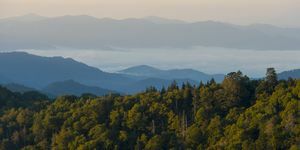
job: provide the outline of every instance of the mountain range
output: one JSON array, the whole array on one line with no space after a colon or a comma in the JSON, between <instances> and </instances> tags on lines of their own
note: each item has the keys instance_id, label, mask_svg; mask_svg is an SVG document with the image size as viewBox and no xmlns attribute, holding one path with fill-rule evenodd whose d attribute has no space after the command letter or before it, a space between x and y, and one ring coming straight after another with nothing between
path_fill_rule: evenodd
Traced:
<instances>
[{"instance_id":1,"label":"mountain range","mask_svg":"<svg viewBox=\"0 0 300 150\"><path fill-rule=\"evenodd\" d=\"M183 48L199 46L206 46L230 48L243 49L268 50L289 50L291 49L300 50L300 28L283 28L270 25L258 24L246 26L237 25L213 21L191 22L193 23L156 17L136 18L132 18L120 20L105 18L101 19L85 15L73 16L45 17L32 14L23 16L0 19L0 50L33 49L54 49L59 48L82 49L106 49L129 48Z\"/></svg>"},{"instance_id":2,"label":"mountain range","mask_svg":"<svg viewBox=\"0 0 300 150\"><path fill-rule=\"evenodd\" d=\"M165 87L172 83L175 79L179 85L185 82L189 82L192 84L199 84L200 81L206 82L212 78L216 78L217 82L221 82L224 76L220 74L214 75L207 74L196 70L186 69L163 70L144 65L132 67L113 73L104 72L99 69L74 60L70 58L56 57L44 57L22 52L8 52L4 53L0 53L0 83L4 84L13 83L10 89L24 89L24 86L51 94L56 95L60 95L66 93L73 93L74 95L78 95L89 92L96 95L106 94L111 92L128 93L135 93L141 91L150 86L153 86L158 88Z\"/></svg>"},{"instance_id":3,"label":"mountain range","mask_svg":"<svg viewBox=\"0 0 300 150\"><path fill-rule=\"evenodd\" d=\"M224 75L222 74L217 74L211 75L192 69L177 69L163 70L155 68L150 66L144 65L139 65L141 66L137 66L131 67L117 72L124 74L141 77L148 78L156 78L169 80L172 79L184 79L198 81L202 81L204 82L209 80L213 78L218 82L220 82L224 79Z\"/></svg>"},{"instance_id":4,"label":"mountain range","mask_svg":"<svg viewBox=\"0 0 300 150\"><path fill-rule=\"evenodd\" d=\"M208 74L192 69L174 69L164 70L145 65L135 66L113 73L104 72L99 69L74 60L70 58L56 57L43 57L23 52L8 52L4 53L0 53L0 84L9 89L16 92L25 92L35 90L51 95L56 96L66 94L80 95L84 93L89 93L97 95L103 95L111 93L117 93L130 94L142 91L151 86L158 88L166 87L174 81L176 81L179 85L183 83L188 82L194 85L199 84L199 81L206 82L214 78L217 82L221 82L225 75L221 74ZM278 74L279 79L286 79L290 77L295 78L300 78L300 69L296 70L286 71Z\"/></svg>"},{"instance_id":5,"label":"mountain range","mask_svg":"<svg viewBox=\"0 0 300 150\"><path fill-rule=\"evenodd\" d=\"M38 89L40 89L54 82L61 81L69 80L71 79L80 83L88 85L92 85L104 87L109 89L113 89L116 87L120 87L124 84L128 84L136 80L131 78L125 77L125 75L104 72L94 67L89 66L85 64L74 60L70 58L56 57L42 57L21 52L12 52L10 53L0 53L0 75L7 77L12 82L17 83Z\"/></svg>"}]
</instances>

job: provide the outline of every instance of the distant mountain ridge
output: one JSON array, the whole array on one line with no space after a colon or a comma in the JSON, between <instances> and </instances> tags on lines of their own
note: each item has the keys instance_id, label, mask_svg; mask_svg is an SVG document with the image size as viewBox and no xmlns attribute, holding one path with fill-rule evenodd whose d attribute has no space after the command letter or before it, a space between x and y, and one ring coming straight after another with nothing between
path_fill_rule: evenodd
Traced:
<instances>
[{"instance_id":1,"label":"distant mountain ridge","mask_svg":"<svg viewBox=\"0 0 300 150\"><path fill-rule=\"evenodd\" d=\"M14 83L10 83L6 84L0 85L8 89L13 92L25 93L26 92L37 91L39 91L35 89L30 87L25 86L20 84Z\"/></svg>"},{"instance_id":2,"label":"distant mountain ridge","mask_svg":"<svg viewBox=\"0 0 300 150\"><path fill-rule=\"evenodd\" d=\"M191 74L188 72L184 73L184 70L180 70L179 73L172 75L168 74L168 71L164 71L159 69L153 68L153 70L149 72L143 72L149 74L152 72L154 73L150 76L145 75L141 76L119 73L108 73L69 58L57 57L43 57L22 52L11 52L7 53L0 53L0 82L2 79L4 83L15 83L36 89L42 91L47 86L59 82L65 83L65 85L73 85L75 89L76 87L89 88L89 90L94 91L95 87L100 88L99 92L103 91L103 89L111 91L115 91L123 93L133 93L141 91L150 86L154 86L160 88L169 84L175 79L180 84L187 81L197 84L201 81L209 80L205 74L195 71L197 74ZM199 75L199 78L191 78L195 75ZM71 81L78 83L69 82L62 82L63 81ZM73 93L81 93L78 90ZM9 77L9 79L3 78L5 77ZM150 68L147 65L146 68Z\"/></svg>"},{"instance_id":3,"label":"distant mountain ridge","mask_svg":"<svg viewBox=\"0 0 300 150\"><path fill-rule=\"evenodd\" d=\"M93 94L98 96L102 96L111 93L119 93L114 91L94 86L88 86L84 85L72 80L65 80L67 81L55 82L50 84L41 90L45 93L57 96L66 95L74 95L79 96L86 93Z\"/></svg>"},{"instance_id":4,"label":"distant mountain ridge","mask_svg":"<svg viewBox=\"0 0 300 150\"><path fill-rule=\"evenodd\" d=\"M286 79L291 78L300 79L300 69L294 69L296 70L285 71L278 74L278 78L281 79Z\"/></svg>"},{"instance_id":5,"label":"distant mountain ridge","mask_svg":"<svg viewBox=\"0 0 300 150\"><path fill-rule=\"evenodd\" d=\"M9 21L24 22L32 22L44 20L49 18L47 17L46 17L38 15L31 13L32 14L27 14L23 16L7 17L9 18L0 19L0 24L3 20L3 22L5 21Z\"/></svg>"},{"instance_id":6,"label":"distant mountain ridge","mask_svg":"<svg viewBox=\"0 0 300 150\"><path fill-rule=\"evenodd\" d=\"M186 22L181 20L173 19L168 19L160 17L153 16L150 16L142 18L143 19L153 23L160 24L184 24L188 22Z\"/></svg>"},{"instance_id":7,"label":"distant mountain ridge","mask_svg":"<svg viewBox=\"0 0 300 150\"><path fill-rule=\"evenodd\" d=\"M139 19L133 18L119 20L107 18L100 19L86 15L72 16L65 16L48 18L31 14L24 16L2 19L0 19L0 50L33 49L53 49L59 47L78 49L104 49L125 48L163 48L167 47L176 48L182 48L200 46L205 46L244 49L267 50L287 50L291 49L296 50L300 50L300 29L287 28L283 28L272 26L268 27L260 25L244 26L230 24L212 21L206 21L190 23L181 21L156 17L148 17Z\"/></svg>"},{"instance_id":8,"label":"distant mountain ridge","mask_svg":"<svg viewBox=\"0 0 300 150\"><path fill-rule=\"evenodd\" d=\"M0 84L5 84L13 82L10 80L12 79L7 78L7 77L0 74Z\"/></svg>"},{"instance_id":9,"label":"distant mountain ridge","mask_svg":"<svg viewBox=\"0 0 300 150\"><path fill-rule=\"evenodd\" d=\"M10 85L10 89L13 89L18 92L25 92L34 89L45 93L52 93L52 95L57 95L69 93L75 95L79 95L83 93L90 93L100 95L111 92L119 92L123 94L132 94L142 91L151 86L158 88L166 87L174 81L175 81L180 85L185 82L189 82L193 85L199 84L200 81L206 82L213 78L220 83L225 76L221 74L208 74L192 69L179 69L163 70L148 66L145 65L133 67L122 70L117 73L108 73L69 58L57 57L43 57L22 52L11 52L9 53L0 53L0 84L5 85ZM300 78L299 70L294 70L281 73L279 73L277 77L286 79L289 77Z\"/></svg>"},{"instance_id":10,"label":"distant mountain ridge","mask_svg":"<svg viewBox=\"0 0 300 150\"><path fill-rule=\"evenodd\" d=\"M118 90L113 88L122 88L122 85L130 83L136 80L131 79L120 74L110 73L104 72L98 69L76 61L70 58L56 57L43 57L21 52L12 52L10 53L0 53L0 73L2 76L9 77L12 82L17 83L31 87L39 89L44 87L54 82L68 80L74 80L87 85L99 86L110 89Z\"/></svg>"},{"instance_id":11,"label":"distant mountain ridge","mask_svg":"<svg viewBox=\"0 0 300 150\"><path fill-rule=\"evenodd\" d=\"M158 78L170 80L183 79L188 79L193 80L198 82L202 81L205 82L212 79L213 77L217 82L221 82L224 78L225 75L221 74L212 74L214 75L206 74L205 73L192 69L177 69L163 70L155 68L150 66L144 65L139 65L141 66L136 66L132 67L119 71L120 73L137 76L147 77L154 78Z\"/></svg>"},{"instance_id":12,"label":"distant mountain ridge","mask_svg":"<svg viewBox=\"0 0 300 150\"><path fill-rule=\"evenodd\" d=\"M13 92L23 93L30 92L37 92L45 94L49 96L50 97L55 97L65 95L71 95L80 96L83 94L91 94L99 96L101 96L112 93L122 93L120 92L114 91L94 86L87 86L72 80L68 80L64 81L54 82L41 89L36 89L19 84L15 83L0 84L0 86L4 87Z\"/></svg>"}]
</instances>

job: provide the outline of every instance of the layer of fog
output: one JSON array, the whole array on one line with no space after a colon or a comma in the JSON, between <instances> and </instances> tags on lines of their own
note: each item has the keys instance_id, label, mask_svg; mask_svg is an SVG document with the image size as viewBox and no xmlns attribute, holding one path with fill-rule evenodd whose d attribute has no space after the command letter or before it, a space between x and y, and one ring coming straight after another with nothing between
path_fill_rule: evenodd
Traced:
<instances>
[{"instance_id":1,"label":"layer of fog","mask_svg":"<svg viewBox=\"0 0 300 150\"><path fill-rule=\"evenodd\" d=\"M66 49L52 50L24 50L27 52L42 56L58 56L69 57L79 61L98 68L104 71L113 72L129 67L137 65L148 65L163 69L186 68L191 68L208 73L228 73L228 72L240 70L244 73L252 77L259 77L264 76L265 69L269 67L275 67L278 72L300 68L300 51L278 51L272 50L266 51L246 50L218 48L196 47L198 48L184 49L141 49L119 50L70 50Z\"/></svg>"}]
</instances>

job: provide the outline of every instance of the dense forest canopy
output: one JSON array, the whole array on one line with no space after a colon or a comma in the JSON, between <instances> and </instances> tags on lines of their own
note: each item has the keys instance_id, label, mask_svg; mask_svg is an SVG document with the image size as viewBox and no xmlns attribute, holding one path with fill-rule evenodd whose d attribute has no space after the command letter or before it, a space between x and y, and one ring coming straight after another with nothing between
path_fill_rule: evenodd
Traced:
<instances>
[{"instance_id":1,"label":"dense forest canopy","mask_svg":"<svg viewBox=\"0 0 300 150\"><path fill-rule=\"evenodd\" d=\"M286 149L296 150L300 148L300 115L299 111L300 105L300 80L292 79L278 81L275 69L269 68L265 78L260 80L251 80L240 71L229 73L222 83L217 83L213 80L207 83L194 86L187 83L179 86L175 82L168 87L159 90L151 87L140 93L133 95L110 95L99 97L89 94L85 94L79 97L73 96L63 96L51 101L41 94L32 92L21 94L11 92L4 88L0 88L0 149L122 149L148 149L152 150L165 149Z\"/></svg>"}]
</instances>

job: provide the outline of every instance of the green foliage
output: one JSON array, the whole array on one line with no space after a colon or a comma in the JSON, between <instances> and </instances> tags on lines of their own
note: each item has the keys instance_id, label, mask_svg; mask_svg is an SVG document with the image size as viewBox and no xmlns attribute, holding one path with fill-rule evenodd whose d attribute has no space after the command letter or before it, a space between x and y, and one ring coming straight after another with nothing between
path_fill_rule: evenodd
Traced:
<instances>
[{"instance_id":1,"label":"green foliage","mask_svg":"<svg viewBox=\"0 0 300 150\"><path fill-rule=\"evenodd\" d=\"M127 96L113 95L98 97L91 95L83 95L82 97L68 96L59 97L53 103L41 101L44 97L38 94L29 93L22 95L0 88L1 111L0 122L0 149L95 149L147 149L151 150L166 149L285 149L299 149L300 137L300 80L277 81L276 75L271 69L264 80L254 82L240 72L229 73L220 85L213 80L205 84L201 84L197 87L186 83L180 89L175 82L169 87L161 91L154 88L148 88L145 92ZM27 105L22 101L24 97L29 100ZM272 89L264 85L273 85Z\"/></svg>"}]
</instances>

